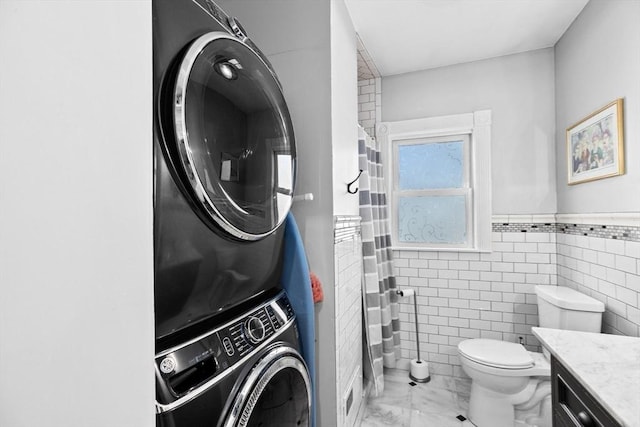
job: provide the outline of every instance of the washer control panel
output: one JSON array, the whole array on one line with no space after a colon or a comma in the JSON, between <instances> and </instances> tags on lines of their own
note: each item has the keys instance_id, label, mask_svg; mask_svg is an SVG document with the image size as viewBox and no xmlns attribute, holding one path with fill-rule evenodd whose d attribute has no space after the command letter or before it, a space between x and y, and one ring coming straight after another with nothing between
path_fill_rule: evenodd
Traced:
<instances>
[{"instance_id":1,"label":"washer control panel","mask_svg":"<svg viewBox=\"0 0 640 427\"><path fill-rule=\"evenodd\" d=\"M273 299L206 334L184 344L159 353L155 356L156 372L158 388L157 398L159 403L167 404L212 381L226 370L234 366L275 335L281 329L293 321L295 316L289 301L284 291Z\"/></svg>"},{"instance_id":2,"label":"washer control panel","mask_svg":"<svg viewBox=\"0 0 640 427\"><path fill-rule=\"evenodd\" d=\"M282 297L276 299L264 305L244 316L232 322L227 326L217 331L226 354L232 365L251 352L264 341L267 340L294 317L293 311L287 297L283 293Z\"/></svg>"}]
</instances>

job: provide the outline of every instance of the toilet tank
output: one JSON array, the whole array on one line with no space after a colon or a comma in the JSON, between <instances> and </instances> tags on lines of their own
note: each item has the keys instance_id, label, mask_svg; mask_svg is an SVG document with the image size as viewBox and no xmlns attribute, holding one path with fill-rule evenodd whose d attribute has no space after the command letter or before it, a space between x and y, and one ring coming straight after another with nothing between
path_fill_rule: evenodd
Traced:
<instances>
[{"instance_id":1,"label":"toilet tank","mask_svg":"<svg viewBox=\"0 0 640 427\"><path fill-rule=\"evenodd\" d=\"M539 285L534 288L537 295L539 323L540 327L589 332L601 332L602 317L605 307L603 303L589 296L567 287L543 285Z\"/></svg>"}]
</instances>

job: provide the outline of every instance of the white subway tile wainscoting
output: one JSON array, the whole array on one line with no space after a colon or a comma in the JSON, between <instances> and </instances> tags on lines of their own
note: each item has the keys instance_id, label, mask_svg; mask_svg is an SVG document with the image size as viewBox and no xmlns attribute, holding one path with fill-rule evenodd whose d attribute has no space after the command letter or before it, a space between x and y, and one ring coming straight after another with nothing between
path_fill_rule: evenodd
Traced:
<instances>
[{"instance_id":1,"label":"white subway tile wainscoting","mask_svg":"<svg viewBox=\"0 0 640 427\"><path fill-rule=\"evenodd\" d=\"M605 304L603 332L640 337L640 220L632 216L623 220L589 215L588 220L572 223L556 222L554 215L493 217L492 253L405 251L394 251L398 286L416 289L421 355L429 361L432 374L465 377L460 367L456 347L460 341L470 338L490 338L514 342L521 341L529 350L540 351L539 341L531 334L531 327L538 324L535 288L537 284L567 286L592 296ZM417 357L412 301L401 300L401 356L408 360Z\"/></svg>"},{"instance_id":2,"label":"white subway tile wainscoting","mask_svg":"<svg viewBox=\"0 0 640 427\"><path fill-rule=\"evenodd\" d=\"M640 239L635 236L635 240L609 239L588 235L558 234L558 284L564 286L568 286L602 301L606 307L603 320L603 332L631 336L640 336L640 312L639 308L640 288ZM637 236L638 230L632 230Z\"/></svg>"}]
</instances>

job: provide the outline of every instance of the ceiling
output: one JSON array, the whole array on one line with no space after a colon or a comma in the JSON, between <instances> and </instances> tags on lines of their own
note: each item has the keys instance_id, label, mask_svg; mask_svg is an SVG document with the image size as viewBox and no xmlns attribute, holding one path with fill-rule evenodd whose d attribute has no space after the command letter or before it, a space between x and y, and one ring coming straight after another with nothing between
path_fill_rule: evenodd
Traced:
<instances>
[{"instance_id":1,"label":"ceiling","mask_svg":"<svg viewBox=\"0 0 640 427\"><path fill-rule=\"evenodd\" d=\"M554 46L589 0L345 0L359 38L359 79L399 74L485 59Z\"/></svg>"}]
</instances>

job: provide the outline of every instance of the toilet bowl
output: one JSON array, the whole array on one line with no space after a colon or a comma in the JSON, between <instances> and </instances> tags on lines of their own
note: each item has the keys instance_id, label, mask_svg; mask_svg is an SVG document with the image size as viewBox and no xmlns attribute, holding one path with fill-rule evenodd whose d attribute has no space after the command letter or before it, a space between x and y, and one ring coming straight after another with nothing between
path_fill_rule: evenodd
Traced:
<instances>
[{"instance_id":1,"label":"toilet bowl","mask_svg":"<svg viewBox=\"0 0 640 427\"><path fill-rule=\"evenodd\" d=\"M541 353L529 352L520 344L490 339L472 339L463 341L457 346L462 368L472 379L468 418L478 427L513 427L516 419L516 409L522 408L518 413L518 418L524 419L538 414L541 404L550 393L550 363ZM545 424L537 424L541 427Z\"/></svg>"},{"instance_id":2,"label":"toilet bowl","mask_svg":"<svg viewBox=\"0 0 640 427\"><path fill-rule=\"evenodd\" d=\"M547 352L541 353L530 352L521 344L491 339L467 339L458 344L458 352L462 369L472 379L468 417L477 427L507 427L522 426L551 427L550 404L550 365ZM601 302L569 288L554 286L541 285L534 287L538 298L538 310L540 321L540 326L561 329L600 332L601 319L604 306Z\"/></svg>"}]
</instances>

